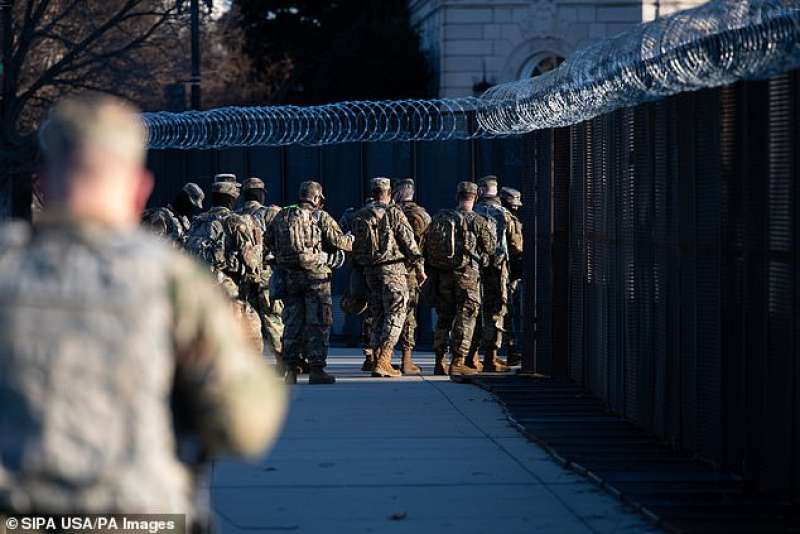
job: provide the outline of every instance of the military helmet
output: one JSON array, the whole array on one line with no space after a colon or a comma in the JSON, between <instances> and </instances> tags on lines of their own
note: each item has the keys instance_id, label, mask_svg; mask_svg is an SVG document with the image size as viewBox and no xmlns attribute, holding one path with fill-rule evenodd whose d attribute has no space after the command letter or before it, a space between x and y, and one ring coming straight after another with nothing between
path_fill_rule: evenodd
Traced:
<instances>
[{"instance_id":1,"label":"military helmet","mask_svg":"<svg viewBox=\"0 0 800 534\"><path fill-rule=\"evenodd\" d=\"M384 177L375 177L370 180L369 184L371 190L379 189L383 189L390 190L391 188L391 179Z\"/></svg>"},{"instance_id":2,"label":"military helmet","mask_svg":"<svg viewBox=\"0 0 800 534\"><path fill-rule=\"evenodd\" d=\"M240 192L238 183L234 183L227 181L216 181L211 184L211 191L215 193L220 193L229 195L235 198L239 197Z\"/></svg>"},{"instance_id":3,"label":"military helmet","mask_svg":"<svg viewBox=\"0 0 800 534\"><path fill-rule=\"evenodd\" d=\"M410 178L402 178L404 179L400 179L395 182L395 189L398 189L405 186L410 186L411 188L415 188L415 183L414 179Z\"/></svg>"},{"instance_id":4,"label":"military helmet","mask_svg":"<svg viewBox=\"0 0 800 534\"><path fill-rule=\"evenodd\" d=\"M322 187L317 181L309 180L301 183L299 190L299 199L314 202L318 199L325 200Z\"/></svg>"},{"instance_id":5,"label":"military helmet","mask_svg":"<svg viewBox=\"0 0 800 534\"><path fill-rule=\"evenodd\" d=\"M522 207L521 195L520 191L516 189L509 187L503 187L500 191L499 195L502 201L513 207Z\"/></svg>"},{"instance_id":6,"label":"military helmet","mask_svg":"<svg viewBox=\"0 0 800 534\"><path fill-rule=\"evenodd\" d=\"M214 176L213 182L229 182L238 184L238 180L236 175L231 173L221 173Z\"/></svg>"},{"instance_id":7,"label":"military helmet","mask_svg":"<svg viewBox=\"0 0 800 534\"><path fill-rule=\"evenodd\" d=\"M475 183L468 181L461 181L457 186L457 193L462 193L477 194L478 187Z\"/></svg>"},{"instance_id":8,"label":"military helmet","mask_svg":"<svg viewBox=\"0 0 800 534\"><path fill-rule=\"evenodd\" d=\"M488 175L479 179L477 183L478 187L484 189L483 196L489 197L493 197L497 195L498 181L497 176L493 175Z\"/></svg>"},{"instance_id":9,"label":"military helmet","mask_svg":"<svg viewBox=\"0 0 800 534\"><path fill-rule=\"evenodd\" d=\"M265 189L265 184L260 178L256 177L251 177L243 182L242 188L245 192L247 190L260 189Z\"/></svg>"},{"instance_id":10,"label":"military helmet","mask_svg":"<svg viewBox=\"0 0 800 534\"><path fill-rule=\"evenodd\" d=\"M182 190L187 196L191 204L200 209L203 209L203 202L205 198L205 195L203 191L197 184L192 182L188 182L183 186Z\"/></svg>"}]
</instances>

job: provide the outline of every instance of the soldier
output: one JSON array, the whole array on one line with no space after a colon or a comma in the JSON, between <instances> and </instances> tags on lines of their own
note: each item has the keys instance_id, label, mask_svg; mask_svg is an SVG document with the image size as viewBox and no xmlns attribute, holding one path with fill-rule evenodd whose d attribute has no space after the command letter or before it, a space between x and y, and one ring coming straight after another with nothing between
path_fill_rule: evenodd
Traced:
<instances>
[{"instance_id":1,"label":"soldier","mask_svg":"<svg viewBox=\"0 0 800 534\"><path fill-rule=\"evenodd\" d=\"M483 370L487 372L509 372L507 364L496 356L502 344L502 333L508 302L508 267L511 215L503 206L497 194L498 182L496 176L490 175L478 180L478 192L479 198L474 211L495 222L497 248L491 264L483 267L481 275L483 293L481 301L481 348L484 354Z\"/></svg>"},{"instance_id":2,"label":"soldier","mask_svg":"<svg viewBox=\"0 0 800 534\"><path fill-rule=\"evenodd\" d=\"M273 353L280 367L282 364L282 344L283 326L282 319L283 303L279 300L271 300L269 293L269 282L272 272L271 263L272 257L270 251L263 249L264 261L262 267L260 281L248 295L248 300L257 312L261 320L262 336ZM252 217L256 223L261 234L265 236L267 227L281 210L277 205L265 206L266 196L266 189L263 181L256 177L252 177L244 182L242 189L244 203L236 213Z\"/></svg>"},{"instance_id":3,"label":"soldier","mask_svg":"<svg viewBox=\"0 0 800 534\"><path fill-rule=\"evenodd\" d=\"M193 219L185 241L185 249L207 264L216 277L217 281L234 303L234 307L252 343L259 351L263 351L263 339L261 333L261 322L258 314L247 299L252 287L257 286L261 279L261 272L263 261L263 236L256 226L254 219L234 213L232 209L240 193L240 186L233 175L216 175L211 186L211 208Z\"/></svg>"},{"instance_id":4,"label":"soldier","mask_svg":"<svg viewBox=\"0 0 800 534\"><path fill-rule=\"evenodd\" d=\"M190 226L191 219L195 211L203 209L203 201L205 196L202 190L197 184L190 182L185 184L174 199L174 205L168 205L164 207L146 210L142 216L142 222L153 229L157 235L168 237L177 243L182 243Z\"/></svg>"},{"instance_id":5,"label":"soldier","mask_svg":"<svg viewBox=\"0 0 800 534\"><path fill-rule=\"evenodd\" d=\"M189 526L197 523L192 475L176 454L176 424L211 454L231 453L257 457L278 432L286 406L286 396L260 357L245 343L222 296L196 263L136 226L153 182L145 167L144 132L136 110L109 96L63 100L51 111L39 134L45 160L48 207L34 230L19 221L0 228L0 376L0 510L13 515L136 513L185 514Z\"/></svg>"},{"instance_id":6,"label":"soldier","mask_svg":"<svg viewBox=\"0 0 800 534\"><path fill-rule=\"evenodd\" d=\"M517 215L522 205L521 194L518 190L508 187L502 187L499 194L503 205L510 215L509 230L508 234L509 254L508 311L505 317L504 329L507 334L508 366L519 365L522 359L518 337L515 326L518 322L520 310L519 301L519 288L522 277L523 230L522 223Z\"/></svg>"},{"instance_id":7,"label":"soldier","mask_svg":"<svg viewBox=\"0 0 800 534\"><path fill-rule=\"evenodd\" d=\"M430 216L426 210L414 201L415 191L415 184L413 179L408 178L397 181L393 194L393 200L402 210L412 228L416 241L421 251L423 246L423 237L431 220ZM412 353L416 343L417 314L420 295L420 288L411 265L407 265L408 275L407 273L408 302L406 319L399 340L403 356L403 361L412 361Z\"/></svg>"},{"instance_id":8,"label":"soldier","mask_svg":"<svg viewBox=\"0 0 800 534\"><path fill-rule=\"evenodd\" d=\"M410 352L404 353L400 372L391 366L392 353L404 326L407 309L407 264L414 275L418 284L422 285L426 277L423 266L421 253L414 237L413 231L401 209L391 202L391 184L389 178L377 177L370 181L372 196L375 200L357 212L352 221L352 228L355 239L353 247L353 260L363 267L369 293L369 311L373 321L371 340L375 363L372 375L378 377L391 377L420 374L420 370L412 361Z\"/></svg>"},{"instance_id":9,"label":"soldier","mask_svg":"<svg viewBox=\"0 0 800 534\"><path fill-rule=\"evenodd\" d=\"M496 248L496 235L493 223L474 212L473 207L477 194L477 185L471 182L460 182L457 187L458 208L442 210L433 217L425 236L424 250L426 264L431 267L436 285L434 289L437 321L434 337L434 348L436 355L435 375L457 375L474 374L478 371L466 365L465 358L469 349L480 307L480 285L481 267L489 263ZM445 359L449 345L452 351L452 361L448 370Z\"/></svg>"},{"instance_id":10,"label":"soldier","mask_svg":"<svg viewBox=\"0 0 800 534\"><path fill-rule=\"evenodd\" d=\"M367 295L368 291L361 266L353 264L351 260L347 287L341 301L341 307L347 315L361 317L360 328L360 341L364 360L361 370L365 372L373 371L375 361L371 343L372 316L367 311ZM340 227L345 234L351 232L351 226L354 216L362 208L350 207L345 210L339 221ZM364 206L373 203L373 198L366 198Z\"/></svg>"},{"instance_id":11,"label":"soldier","mask_svg":"<svg viewBox=\"0 0 800 534\"><path fill-rule=\"evenodd\" d=\"M284 330L283 340L284 360L287 367L286 382L292 384L296 383L300 357L305 354L310 364L309 384L332 384L336 379L325 372L331 326L333 322L331 288L331 271L342 266L345 258L344 252L352 250L353 237L349 235L344 235L336 222L328 213L319 208L324 200L322 186L313 180L301 183L298 204L282 209L267 228L266 246L274 255L277 268L272 277L280 281L281 290L275 293L283 296L284 306L283 318Z\"/></svg>"}]
</instances>

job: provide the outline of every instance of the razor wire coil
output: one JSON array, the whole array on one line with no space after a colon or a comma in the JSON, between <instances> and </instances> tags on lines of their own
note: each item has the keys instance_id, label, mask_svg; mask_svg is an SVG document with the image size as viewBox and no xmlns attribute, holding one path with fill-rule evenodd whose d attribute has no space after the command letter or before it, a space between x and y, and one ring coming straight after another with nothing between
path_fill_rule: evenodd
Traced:
<instances>
[{"instance_id":1,"label":"razor wire coil","mask_svg":"<svg viewBox=\"0 0 800 534\"><path fill-rule=\"evenodd\" d=\"M742 79L762 79L800 66L800 0L718 0L637 26L628 31L581 48L556 69L537 77L498 85L477 97L384 101L352 101L316 106L225 107L204 111L143 113L142 118L147 130L147 143L150 149L210 149L234 147L303 145L308 146L365 142L432 141L463 140L521 134L540 129L568 126L612 111L682 92L729 84Z\"/></svg>"}]
</instances>

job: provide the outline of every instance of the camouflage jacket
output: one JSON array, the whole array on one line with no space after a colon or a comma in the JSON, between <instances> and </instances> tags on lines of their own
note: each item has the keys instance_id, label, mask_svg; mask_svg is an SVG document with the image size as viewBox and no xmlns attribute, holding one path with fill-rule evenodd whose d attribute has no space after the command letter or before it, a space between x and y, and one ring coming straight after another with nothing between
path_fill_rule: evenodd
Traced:
<instances>
[{"instance_id":1,"label":"camouflage jacket","mask_svg":"<svg viewBox=\"0 0 800 534\"><path fill-rule=\"evenodd\" d=\"M98 224L51 220L34 231L21 224L0 226L0 473L0 508L15 512L150 513L184 513L192 520L192 481L187 467L176 456L176 427L194 436L209 453L259 454L278 430L285 407L285 395L262 360L243 339L229 303L195 262L146 232L111 230Z\"/></svg>"},{"instance_id":2,"label":"camouflage jacket","mask_svg":"<svg viewBox=\"0 0 800 534\"><path fill-rule=\"evenodd\" d=\"M395 203L384 204L379 202L373 202L364 206L356 215L357 216L365 210L384 209L388 224L385 226L391 234L390 239L387 240L388 248L383 256L381 264L386 265L403 263L413 270L421 270L423 266L422 261L423 257L412 227L402 209Z\"/></svg>"},{"instance_id":3,"label":"camouflage jacket","mask_svg":"<svg viewBox=\"0 0 800 534\"><path fill-rule=\"evenodd\" d=\"M282 209L275 205L264 206L258 202L250 200L244 203L237 211L238 214L252 217L256 223L261 234L263 263L262 264L262 280L267 283L271 272L271 262L273 258L266 244L266 229Z\"/></svg>"},{"instance_id":4,"label":"camouflage jacket","mask_svg":"<svg viewBox=\"0 0 800 534\"><path fill-rule=\"evenodd\" d=\"M190 220L185 216L176 214L173 207L168 205L164 207L146 210L142 216L142 223L153 230L156 234L163 237L167 237L178 243L182 242L190 226Z\"/></svg>"},{"instance_id":5,"label":"camouflage jacket","mask_svg":"<svg viewBox=\"0 0 800 534\"><path fill-rule=\"evenodd\" d=\"M422 242L424 234L431 221L431 217L423 207L412 201L406 201L398 204L406 217L412 229L418 245L422 248L423 243Z\"/></svg>"},{"instance_id":6,"label":"camouflage jacket","mask_svg":"<svg viewBox=\"0 0 800 534\"><path fill-rule=\"evenodd\" d=\"M504 207L498 197L481 198L474 207L474 211L486 218L493 220L495 225L497 244L494 260L495 265L501 265L507 262L510 255L517 246L521 252L521 234L516 234L511 212Z\"/></svg>"},{"instance_id":7,"label":"camouflage jacket","mask_svg":"<svg viewBox=\"0 0 800 534\"><path fill-rule=\"evenodd\" d=\"M289 224L290 214L293 209L301 209L307 211L309 223L315 225L314 231L309 233L316 236L312 242L307 243L305 252L311 256L317 255L321 260L312 266L304 269L309 275L319 278L327 278L332 274L332 270L322 259L322 253L330 253L340 250L347 252L352 251L352 237L344 234L335 220L325 210L312 208L310 204L301 201L299 204L283 208L274 218L267 228L265 239L265 246L277 256L277 265L286 268L294 268L282 264L280 252L287 244L282 242Z\"/></svg>"}]
</instances>

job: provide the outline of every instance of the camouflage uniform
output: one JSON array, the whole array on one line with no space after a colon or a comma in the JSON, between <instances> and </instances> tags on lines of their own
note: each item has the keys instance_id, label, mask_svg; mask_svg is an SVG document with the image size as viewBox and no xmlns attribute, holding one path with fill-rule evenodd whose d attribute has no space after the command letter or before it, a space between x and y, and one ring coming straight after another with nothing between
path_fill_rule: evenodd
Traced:
<instances>
[{"instance_id":1,"label":"camouflage uniform","mask_svg":"<svg viewBox=\"0 0 800 534\"><path fill-rule=\"evenodd\" d=\"M497 359L497 352L501 346L505 317L507 313L509 274L508 266L510 225L512 224L510 212L502 206L500 198L495 195L486 194L480 198L475 206L475 211L483 216L494 220L496 230L497 246L493 262L482 269L481 276L483 292L481 302L481 347L485 354L484 370L499 371L507 370L505 363ZM495 191L498 183L495 177L489 176L479 180L479 187L493 187Z\"/></svg>"},{"instance_id":2,"label":"camouflage uniform","mask_svg":"<svg viewBox=\"0 0 800 534\"><path fill-rule=\"evenodd\" d=\"M182 242L191 224L189 218L184 215L177 215L174 208L170 205L164 207L147 210L143 213L142 219L142 223L151 228L156 235L168 238L178 243Z\"/></svg>"},{"instance_id":3,"label":"camouflage uniform","mask_svg":"<svg viewBox=\"0 0 800 534\"><path fill-rule=\"evenodd\" d=\"M363 312L356 317L360 318L360 340L361 347L365 360L362 366L362 371L371 371L374 365L373 358L373 354L371 345L372 317L369 312ZM355 214L362 208L348 207L339 220L339 225L343 233L347 233L351 231L350 227ZM358 309L363 306L360 296L356 302L349 302L350 307ZM348 284L342 299L350 298L351 284ZM348 261L349 266L349 270L359 270L362 268ZM352 271L347 274L350 276L363 276L363 273L353 273ZM365 200L365 206L371 203L373 199L369 198ZM352 315L349 311L345 312Z\"/></svg>"},{"instance_id":4,"label":"camouflage uniform","mask_svg":"<svg viewBox=\"0 0 800 534\"><path fill-rule=\"evenodd\" d=\"M328 255L338 251L350 251L352 247L352 238L343 234L336 221L326 212L315 207L312 197L324 200L321 186L315 182L303 182L300 189L301 201L296 205L282 209L268 226L266 239L267 247L275 256L276 265L279 271L274 274L283 278L284 308L283 315L284 333L283 338L284 360L289 369L287 376L289 382L296 380L297 367L302 356L307 358L311 367L311 380L318 376L327 383L327 376L322 371L326 365L331 327L333 322L331 287L332 270ZM296 231L294 224L303 224L302 251L297 251L291 241ZM293 223L294 219L303 223Z\"/></svg>"},{"instance_id":5,"label":"camouflage uniform","mask_svg":"<svg viewBox=\"0 0 800 534\"><path fill-rule=\"evenodd\" d=\"M222 296L197 264L145 231L112 230L94 222L45 218L33 233L22 223L0 226L0 360L0 509L15 513L162 513L194 515L192 478L188 468L176 456L176 425L200 441L200 446L212 454L231 452L257 456L276 430L285 406L285 396L261 360L244 341Z\"/></svg>"},{"instance_id":6,"label":"camouflage uniform","mask_svg":"<svg viewBox=\"0 0 800 534\"><path fill-rule=\"evenodd\" d=\"M504 329L507 334L508 360L508 365L516 365L520 363L522 358L518 336L517 325L520 319L520 286L522 275L523 229L521 220L513 213L522 206L520 191L509 187L503 187L500 192L500 196L503 203L510 215L508 239L509 257L508 311L505 317Z\"/></svg>"},{"instance_id":7,"label":"camouflage uniform","mask_svg":"<svg viewBox=\"0 0 800 534\"><path fill-rule=\"evenodd\" d=\"M263 261L263 238L253 218L236 214L226 206L215 206L194 218L185 240L187 250L205 261L228 296L232 299L233 307L253 345L259 352L263 352L263 343L261 321L258 314L248 300L247 296L260 281L260 272ZM220 223L224 232L224 257L209 257L203 250L207 236L203 234L203 230L216 221ZM212 183L212 191L235 197L238 196L238 184L223 180Z\"/></svg>"},{"instance_id":8,"label":"camouflage uniform","mask_svg":"<svg viewBox=\"0 0 800 534\"><path fill-rule=\"evenodd\" d=\"M283 309L283 303L280 299L271 300L269 292L269 282L273 271L269 261L271 257L268 250L263 250L264 260L261 272L261 281L249 292L248 300L260 317L263 337L277 358L281 358L283 351L282 339L283 331L282 313ZM237 214L250 216L255 221L262 236L266 236L266 229L280 211L279 207L275 205L265 206L254 200L248 200L237 210ZM264 182L257 178L249 178L243 185L243 191L251 188L264 189Z\"/></svg>"},{"instance_id":9,"label":"camouflage uniform","mask_svg":"<svg viewBox=\"0 0 800 534\"><path fill-rule=\"evenodd\" d=\"M475 249L466 251L470 256L467 264L462 269L449 271L431 268L437 321L434 337L434 349L437 354L437 361L440 366L449 346L452 353L454 366L461 367L469 350L480 308L481 297L480 290L481 264L486 263L496 249L496 237L493 223L473 211L458 210L465 221L468 229L475 237ZM477 189L474 183L463 182L458 185L458 192L474 193ZM444 210L433 218L428 234L437 218L443 216ZM426 258L430 252L426 245Z\"/></svg>"},{"instance_id":10,"label":"camouflage uniform","mask_svg":"<svg viewBox=\"0 0 800 534\"><path fill-rule=\"evenodd\" d=\"M355 215L353 232L356 236L356 241L353 246L353 259L363 266L367 285L369 289L369 312L372 317L371 345L376 358L373 376L396 376L401 374L391 367L392 352L398 341L405 323L408 303L407 264L413 274L421 273L423 269L421 253L415 239L413 231L402 210L394 204L384 204L376 201L364 207ZM366 261L358 255L361 247L360 236L357 230L358 219L369 216L373 212L383 212L380 216L386 218L386 224L378 229L389 234L379 236L379 240L386 243L387 249L381 252L379 261ZM371 187L390 189L390 182L388 178L374 178Z\"/></svg>"},{"instance_id":11,"label":"camouflage uniform","mask_svg":"<svg viewBox=\"0 0 800 534\"><path fill-rule=\"evenodd\" d=\"M190 227L191 222L187 214L179 214L171 204L164 207L146 210L142 216L142 223L153 230L158 235L171 239L177 243L182 243ZM196 184L189 182L183 186L177 201L181 202L181 196L190 209L185 209L186 213L190 213L191 205L199 209L203 208L204 193L200 187Z\"/></svg>"},{"instance_id":12,"label":"camouflage uniform","mask_svg":"<svg viewBox=\"0 0 800 534\"><path fill-rule=\"evenodd\" d=\"M406 320L400 336L400 348L405 351L411 351L416 345L417 314L420 295L420 288L414 272L410 271L407 276L408 296L408 303ZM412 200L399 202L398 203L412 228L418 246L422 249L424 234L430 224L431 218L426 210ZM408 182L413 188L413 180L407 179L399 182L398 187Z\"/></svg>"}]
</instances>

